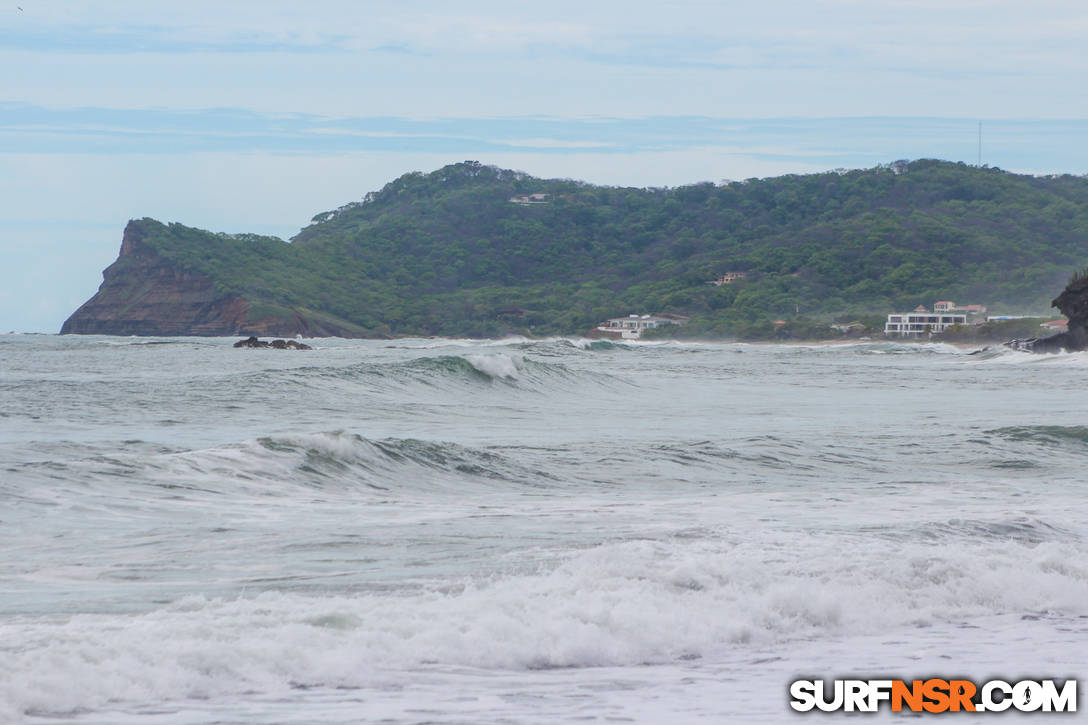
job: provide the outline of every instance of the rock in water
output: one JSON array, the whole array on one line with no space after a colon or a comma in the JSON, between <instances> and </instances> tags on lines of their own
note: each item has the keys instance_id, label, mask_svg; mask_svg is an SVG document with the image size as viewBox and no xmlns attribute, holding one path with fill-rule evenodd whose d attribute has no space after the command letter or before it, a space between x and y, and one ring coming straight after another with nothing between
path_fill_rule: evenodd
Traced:
<instances>
[{"instance_id":1,"label":"rock in water","mask_svg":"<svg viewBox=\"0 0 1088 725\"><path fill-rule=\"evenodd\" d=\"M247 339L234 343L233 347L238 348L263 348L286 349L311 350L312 347L303 343L293 340L276 339L271 342L261 341L256 336L252 336Z\"/></svg>"},{"instance_id":2,"label":"rock in water","mask_svg":"<svg viewBox=\"0 0 1088 725\"><path fill-rule=\"evenodd\" d=\"M247 339L236 342L232 347L239 348L255 348L270 347L270 343L261 341L256 336L252 336Z\"/></svg>"}]
</instances>

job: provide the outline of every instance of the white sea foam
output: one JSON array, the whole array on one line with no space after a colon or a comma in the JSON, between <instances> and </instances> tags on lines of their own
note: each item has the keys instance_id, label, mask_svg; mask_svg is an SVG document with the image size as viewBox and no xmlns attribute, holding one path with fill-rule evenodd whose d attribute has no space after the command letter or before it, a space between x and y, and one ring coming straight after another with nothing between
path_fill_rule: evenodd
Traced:
<instances>
[{"instance_id":1,"label":"white sea foam","mask_svg":"<svg viewBox=\"0 0 1088 725\"><path fill-rule=\"evenodd\" d=\"M501 353L495 354L467 354L463 357L475 368L486 375L494 379L516 380L520 377L520 373L524 366L524 359L513 354Z\"/></svg>"},{"instance_id":2,"label":"white sea foam","mask_svg":"<svg viewBox=\"0 0 1088 725\"><path fill-rule=\"evenodd\" d=\"M964 351L956 346L946 343L923 342L911 343L906 343L883 341L885 342L858 343L845 346L867 354L895 354L900 355L921 354L963 355Z\"/></svg>"},{"instance_id":3,"label":"white sea foam","mask_svg":"<svg viewBox=\"0 0 1088 725\"><path fill-rule=\"evenodd\" d=\"M0 562L0 722L49 711L79 723L369 721L551 722L626 718L639 722L782 722L785 685L796 674L1084 676L1088 579L1084 355L1035 356L998 350L995 361L942 347L880 343L853 346L601 344L578 341L335 341L315 355L241 355L224 344L108 346L70 337L9 342L0 435L0 515L6 555Z\"/></svg>"},{"instance_id":4,"label":"white sea foam","mask_svg":"<svg viewBox=\"0 0 1088 725\"><path fill-rule=\"evenodd\" d=\"M943 627L1007 614L1034 613L1076 617L1088 599L1088 569L1081 551L1062 544L972 546L953 549L915 544L858 547L844 555L841 541L812 540L807 548L785 539L759 542L634 541L597 547L572 556L552 571L499 577L414 593L317 596L267 592L253 598L222 600L191 596L143 615L79 615L62 622L28 619L9 624L0 669L0 691L9 710L65 712L100 708L112 701L157 701L214 697L251 691L288 691L292 686L366 687L385 669L436 665L521 670L548 667L625 666L699 659L726 660L737 648L778 647L794 641L885 633L907 638L916 627Z\"/></svg>"},{"instance_id":5,"label":"white sea foam","mask_svg":"<svg viewBox=\"0 0 1088 725\"><path fill-rule=\"evenodd\" d=\"M1029 364L1081 368L1088 367L1088 351L1045 353L1027 353L1015 351L1010 351L1011 354L993 358L1008 364Z\"/></svg>"}]
</instances>

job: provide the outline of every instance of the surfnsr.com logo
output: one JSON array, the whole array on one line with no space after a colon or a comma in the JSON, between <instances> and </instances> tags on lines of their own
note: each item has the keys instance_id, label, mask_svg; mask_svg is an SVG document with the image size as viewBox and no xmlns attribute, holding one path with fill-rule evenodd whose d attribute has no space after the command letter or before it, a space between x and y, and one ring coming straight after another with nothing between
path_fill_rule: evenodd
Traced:
<instances>
[{"instance_id":1,"label":"surfnsr.com logo","mask_svg":"<svg viewBox=\"0 0 1088 725\"><path fill-rule=\"evenodd\" d=\"M971 712L1003 712L1011 709L1022 712L1077 712L1077 681L1071 678L1063 681L1050 679L1020 681L1012 683L1001 680L992 680L979 684L964 679L944 679L935 677L922 680L844 679L826 683L822 680L797 680L790 684L790 707L799 712L819 711L876 712L885 702L893 712L909 711L918 713Z\"/></svg>"}]
</instances>

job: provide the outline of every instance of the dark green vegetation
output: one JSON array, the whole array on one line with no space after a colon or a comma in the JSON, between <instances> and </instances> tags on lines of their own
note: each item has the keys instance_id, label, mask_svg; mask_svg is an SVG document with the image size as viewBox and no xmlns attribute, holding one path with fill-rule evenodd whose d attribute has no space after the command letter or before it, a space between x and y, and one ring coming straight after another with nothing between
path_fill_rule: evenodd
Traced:
<instances>
[{"instance_id":1,"label":"dark green vegetation","mask_svg":"<svg viewBox=\"0 0 1088 725\"><path fill-rule=\"evenodd\" d=\"M781 318L809 338L835 318L847 321L945 300L988 305L991 311L1045 311L1073 268L1082 268L1088 256L1088 179L1079 176L1034 177L923 159L898 175L885 168L656 189L600 187L569 180L543 180L466 161L428 174L408 173L360 201L319 215L290 242L250 235L218 235L178 225L141 221L144 242L167 260L210 277L220 291L238 293L250 302L250 319L286 317L294 310L350 322L360 334L486 336L517 332L540 335L584 332L604 318L632 313L674 313L692 316L689 325L669 331L686 336L772 336L770 322ZM728 271L746 271L749 278L717 288L707 282ZM536 193L550 194L548 203L514 204L511 196Z\"/></svg>"}]
</instances>

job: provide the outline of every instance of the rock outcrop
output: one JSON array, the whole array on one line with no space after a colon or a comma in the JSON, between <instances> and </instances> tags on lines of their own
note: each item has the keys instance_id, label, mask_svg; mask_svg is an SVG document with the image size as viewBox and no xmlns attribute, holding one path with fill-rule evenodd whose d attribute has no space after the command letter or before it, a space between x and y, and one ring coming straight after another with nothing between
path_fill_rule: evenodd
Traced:
<instances>
[{"instance_id":1,"label":"rock outcrop","mask_svg":"<svg viewBox=\"0 0 1088 725\"><path fill-rule=\"evenodd\" d=\"M1025 340L1013 340L1006 343L1007 346L1020 350L1045 353L1082 351L1088 349L1088 274L1076 275L1059 296L1052 301L1052 306L1058 308L1068 319L1067 332L1044 338L1032 338Z\"/></svg>"},{"instance_id":2,"label":"rock outcrop","mask_svg":"<svg viewBox=\"0 0 1088 725\"><path fill-rule=\"evenodd\" d=\"M97 293L72 314L62 326L61 334L86 334L156 336L232 336L242 334L293 337L299 335L310 337L359 337L358 331L326 319L319 319L294 310L285 315L251 319L251 302L240 294L224 291L209 278L166 259L144 239L147 222L134 219L126 226L118 259L103 272L104 280Z\"/></svg>"},{"instance_id":3,"label":"rock outcrop","mask_svg":"<svg viewBox=\"0 0 1088 725\"><path fill-rule=\"evenodd\" d=\"M233 346L235 348L261 348L284 349L312 350L312 346L293 340L276 339L270 342L263 341L255 336L252 336L247 339L236 342Z\"/></svg>"}]
</instances>

